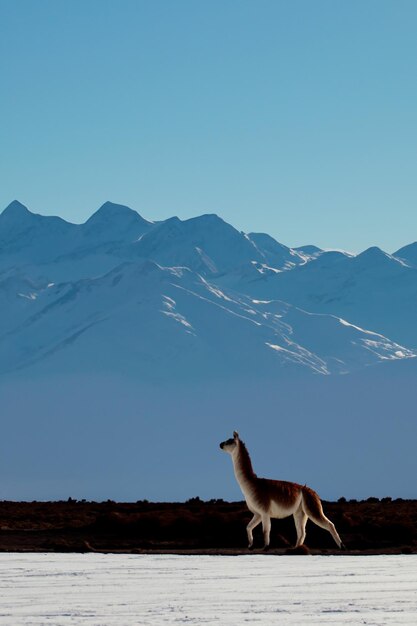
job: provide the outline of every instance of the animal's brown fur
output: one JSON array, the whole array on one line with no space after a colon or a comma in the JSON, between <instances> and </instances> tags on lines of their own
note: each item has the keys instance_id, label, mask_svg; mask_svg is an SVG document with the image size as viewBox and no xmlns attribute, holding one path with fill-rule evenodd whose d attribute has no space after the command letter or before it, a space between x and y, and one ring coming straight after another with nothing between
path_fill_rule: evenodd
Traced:
<instances>
[{"instance_id":1,"label":"animal's brown fur","mask_svg":"<svg viewBox=\"0 0 417 626\"><path fill-rule=\"evenodd\" d=\"M307 486L302 487L303 498L310 515L312 516L313 521L316 519L320 519L324 514L320 498L316 492Z\"/></svg>"}]
</instances>

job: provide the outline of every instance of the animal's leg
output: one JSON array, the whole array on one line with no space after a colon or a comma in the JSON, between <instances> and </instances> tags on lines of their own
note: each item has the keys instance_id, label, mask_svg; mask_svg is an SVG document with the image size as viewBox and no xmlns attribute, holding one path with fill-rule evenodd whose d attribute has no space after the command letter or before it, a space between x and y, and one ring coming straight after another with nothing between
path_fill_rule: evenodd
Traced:
<instances>
[{"instance_id":1,"label":"animal's leg","mask_svg":"<svg viewBox=\"0 0 417 626\"><path fill-rule=\"evenodd\" d=\"M308 488L304 488L302 494L302 502L301 506L304 511L313 522L319 526L329 531L339 548L344 548L344 547L334 525L324 514L320 500L317 494Z\"/></svg>"},{"instance_id":2,"label":"animal's leg","mask_svg":"<svg viewBox=\"0 0 417 626\"><path fill-rule=\"evenodd\" d=\"M306 533L305 529L308 517L301 507L293 514L297 535L297 539L295 547L297 547L303 544L305 539Z\"/></svg>"},{"instance_id":3,"label":"animal's leg","mask_svg":"<svg viewBox=\"0 0 417 626\"><path fill-rule=\"evenodd\" d=\"M342 549L344 547L340 538L333 523L323 514L322 516L318 517L319 516L312 517L310 516L313 522L322 528L328 530L332 536L338 547Z\"/></svg>"},{"instance_id":4,"label":"animal's leg","mask_svg":"<svg viewBox=\"0 0 417 626\"><path fill-rule=\"evenodd\" d=\"M263 533L264 539L264 550L268 550L269 548L270 540L271 520L269 516L265 515L262 518Z\"/></svg>"},{"instance_id":5,"label":"animal's leg","mask_svg":"<svg viewBox=\"0 0 417 626\"><path fill-rule=\"evenodd\" d=\"M262 519L260 514L259 513L255 513L252 519L247 526L247 532L249 544L249 549L252 549L253 545L253 536L252 532L255 527L259 525Z\"/></svg>"}]
</instances>

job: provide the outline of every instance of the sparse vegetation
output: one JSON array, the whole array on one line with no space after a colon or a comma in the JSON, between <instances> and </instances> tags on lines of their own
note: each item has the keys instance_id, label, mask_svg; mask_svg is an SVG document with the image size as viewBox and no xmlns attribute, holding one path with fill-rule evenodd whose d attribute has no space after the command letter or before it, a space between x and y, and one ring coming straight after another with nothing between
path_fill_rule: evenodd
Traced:
<instances>
[{"instance_id":1,"label":"sparse vegetation","mask_svg":"<svg viewBox=\"0 0 417 626\"><path fill-rule=\"evenodd\" d=\"M141 500L134 503L118 503L111 500L98 503L72 499L58 502L2 502L0 509L0 551L121 551L131 552L196 551L246 553L246 534L245 527L251 516L244 502L227 502L216 499L205 502L196 496L183 503L160 503ZM417 500L408 500L372 497L360 502L340 498L338 502L324 502L324 511L333 519L348 550L352 552L417 553ZM272 520L271 551L284 552L294 543L296 533L292 519ZM307 545L310 551L338 552L329 534L313 524L309 524ZM254 533L255 547L260 549L262 544L261 531Z\"/></svg>"}]
</instances>

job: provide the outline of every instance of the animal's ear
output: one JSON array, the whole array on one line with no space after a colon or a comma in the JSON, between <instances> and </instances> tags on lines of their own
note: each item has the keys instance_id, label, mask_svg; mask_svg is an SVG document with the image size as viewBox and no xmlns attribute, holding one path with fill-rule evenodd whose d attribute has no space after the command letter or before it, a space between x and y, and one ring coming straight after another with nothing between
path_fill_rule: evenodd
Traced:
<instances>
[{"instance_id":1,"label":"animal's ear","mask_svg":"<svg viewBox=\"0 0 417 626\"><path fill-rule=\"evenodd\" d=\"M233 434L233 436L235 440L239 439L239 435L237 431L234 431Z\"/></svg>"}]
</instances>

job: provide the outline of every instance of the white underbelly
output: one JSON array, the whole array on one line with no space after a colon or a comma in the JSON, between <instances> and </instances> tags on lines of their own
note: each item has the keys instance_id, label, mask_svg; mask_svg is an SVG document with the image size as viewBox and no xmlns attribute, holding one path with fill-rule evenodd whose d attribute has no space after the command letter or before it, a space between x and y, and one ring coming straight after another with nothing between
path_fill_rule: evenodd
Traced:
<instances>
[{"instance_id":1,"label":"white underbelly","mask_svg":"<svg viewBox=\"0 0 417 626\"><path fill-rule=\"evenodd\" d=\"M286 506L282 504L273 501L270 504L269 509L269 513L270 517L275 518L284 518L289 516L293 514L297 509L299 505Z\"/></svg>"}]
</instances>

